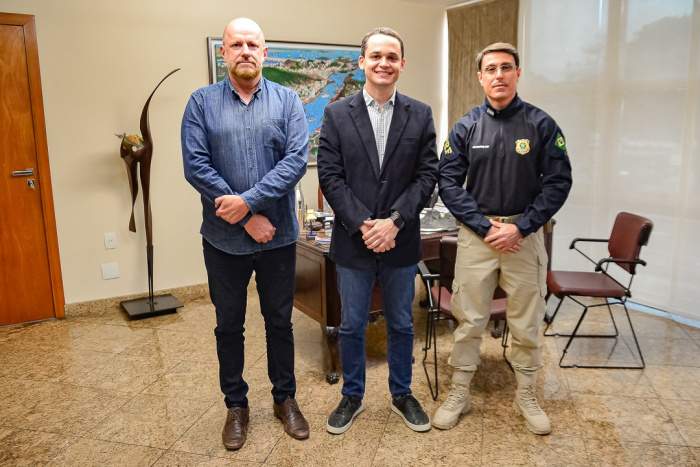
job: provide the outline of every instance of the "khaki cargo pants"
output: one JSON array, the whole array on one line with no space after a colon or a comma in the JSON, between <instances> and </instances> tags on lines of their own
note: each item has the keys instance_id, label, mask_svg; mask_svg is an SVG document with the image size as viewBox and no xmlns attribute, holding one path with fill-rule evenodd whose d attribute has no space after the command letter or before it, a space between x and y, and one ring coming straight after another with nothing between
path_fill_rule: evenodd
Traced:
<instances>
[{"instance_id":1,"label":"khaki cargo pants","mask_svg":"<svg viewBox=\"0 0 700 467\"><path fill-rule=\"evenodd\" d=\"M501 253L487 245L481 237L465 226L461 226L459 232L452 302L452 311L459 324L454 332L454 347L448 363L455 368L475 372L480 362L480 347L482 335L489 321L492 298L497 284L507 293L507 321L512 337L508 358L515 369L527 372L536 370L541 367L540 350L540 328L545 311L546 279L548 258L544 244L543 228L524 238L519 253Z\"/></svg>"}]
</instances>

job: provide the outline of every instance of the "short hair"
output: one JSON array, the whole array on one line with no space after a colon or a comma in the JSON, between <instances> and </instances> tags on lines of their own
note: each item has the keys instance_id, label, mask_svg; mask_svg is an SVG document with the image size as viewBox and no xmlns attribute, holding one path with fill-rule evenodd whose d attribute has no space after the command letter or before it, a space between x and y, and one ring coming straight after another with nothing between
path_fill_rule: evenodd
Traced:
<instances>
[{"instance_id":1,"label":"short hair","mask_svg":"<svg viewBox=\"0 0 700 467\"><path fill-rule=\"evenodd\" d=\"M514 59L516 67L517 69L519 66L519 55L517 49L512 44L503 42L496 42L487 46L477 54L476 58L476 62L478 70L480 71L482 62L484 56L490 53L497 52L504 52L510 54Z\"/></svg>"},{"instance_id":2,"label":"short hair","mask_svg":"<svg viewBox=\"0 0 700 467\"><path fill-rule=\"evenodd\" d=\"M400 44L401 58L405 57L404 56L404 44L402 39L400 35L394 30L388 27L378 27L368 32L363 38L361 44L361 56L365 55L367 44L369 38L375 35L384 35L392 37L398 40Z\"/></svg>"}]
</instances>

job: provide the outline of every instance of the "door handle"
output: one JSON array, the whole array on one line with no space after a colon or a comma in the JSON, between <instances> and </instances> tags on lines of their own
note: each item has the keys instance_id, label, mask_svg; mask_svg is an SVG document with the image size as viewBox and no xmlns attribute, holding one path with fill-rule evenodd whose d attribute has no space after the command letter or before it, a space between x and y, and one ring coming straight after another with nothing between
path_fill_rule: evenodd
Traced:
<instances>
[{"instance_id":1,"label":"door handle","mask_svg":"<svg viewBox=\"0 0 700 467\"><path fill-rule=\"evenodd\" d=\"M16 170L12 171L11 176L14 177L20 177L31 176L35 173L33 168L28 168L26 169Z\"/></svg>"}]
</instances>

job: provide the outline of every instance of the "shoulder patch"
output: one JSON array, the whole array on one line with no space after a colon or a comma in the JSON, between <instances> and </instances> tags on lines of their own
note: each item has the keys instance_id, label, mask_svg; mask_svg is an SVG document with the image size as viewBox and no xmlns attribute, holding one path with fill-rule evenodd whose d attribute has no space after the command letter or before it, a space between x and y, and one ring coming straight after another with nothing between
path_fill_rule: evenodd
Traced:
<instances>
[{"instance_id":1,"label":"shoulder patch","mask_svg":"<svg viewBox=\"0 0 700 467\"><path fill-rule=\"evenodd\" d=\"M443 147L443 153L446 155L450 155L454 152L453 151L450 144L449 139L446 139L444 144Z\"/></svg>"},{"instance_id":2,"label":"shoulder patch","mask_svg":"<svg viewBox=\"0 0 700 467\"><path fill-rule=\"evenodd\" d=\"M555 141L555 146L561 150L566 152L566 143L564 138L562 134L558 133L556 138Z\"/></svg>"}]
</instances>

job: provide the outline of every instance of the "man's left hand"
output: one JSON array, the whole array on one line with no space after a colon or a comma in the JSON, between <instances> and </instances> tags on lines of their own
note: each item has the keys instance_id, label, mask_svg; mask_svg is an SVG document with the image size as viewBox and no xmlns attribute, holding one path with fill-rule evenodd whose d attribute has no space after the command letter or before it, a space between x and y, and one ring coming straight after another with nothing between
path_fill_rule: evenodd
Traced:
<instances>
[{"instance_id":1,"label":"man's left hand","mask_svg":"<svg viewBox=\"0 0 700 467\"><path fill-rule=\"evenodd\" d=\"M383 219L376 219L364 222L371 227L362 237L368 249L369 249L376 253L380 253L388 251L395 247L395 238L399 231L398 227L394 224L393 220L389 218Z\"/></svg>"},{"instance_id":2,"label":"man's left hand","mask_svg":"<svg viewBox=\"0 0 700 467\"><path fill-rule=\"evenodd\" d=\"M231 224L236 224L250 211L248 206L241 196L235 195L224 195L216 198L214 201L215 208L217 208L216 215Z\"/></svg>"},{"instance_id":3,"label":"man's left hand","mask_svg":"<svg viewBox=\"0 0 700 467\"><path fill-rule=\"evenodd\" d=\"M516 225L512 224L501 223L494 220L489 220L496 229L491 229L489 234L483 239L490 246L495 249L504 252L515 252L519 251L521 242L523 237Z\"/></svg>"}]
</instances>

